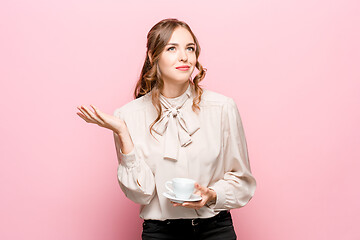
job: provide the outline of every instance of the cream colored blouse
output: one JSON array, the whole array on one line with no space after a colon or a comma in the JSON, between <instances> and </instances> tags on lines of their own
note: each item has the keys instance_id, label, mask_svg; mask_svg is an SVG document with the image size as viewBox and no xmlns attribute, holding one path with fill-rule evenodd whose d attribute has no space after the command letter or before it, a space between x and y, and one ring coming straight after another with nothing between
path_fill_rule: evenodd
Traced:
<instances>
[{"instance_id":1,"label":"cream colored blouse","mask_svg":"<svg viewBox=\"0 0 360 240\"><path fill-rule=\"evenodd\" d=\"M151 101L151 92L122 106L114 111L114 116L123 119L126 123L135 148L128 155L121 152L118 136L114 132L114 138L118 161L118 178L119 184L126 197L135 202L140 204L140 217L144 219L155 219L159 220L183 218L207 218L215 215L222 210L228 210L245 206L254 194L256 187L256 182L251 172L248 156L247 146L242 123L237 106L233 99L212 91L204 89L198 114L192 111L192 101L194 97L194 89L190 83L188 88L181 96L174 98L166 98L161 95L162 117L154 126L153 137L148 129L157 116L157 112ZM213 189L217 195L216 202L205 206L198 210L172 205L169 199L163 196L163 192L166 192L165 182L176 177L183 177L193 179L203 186Z\"/></svg>"}]
</instances>

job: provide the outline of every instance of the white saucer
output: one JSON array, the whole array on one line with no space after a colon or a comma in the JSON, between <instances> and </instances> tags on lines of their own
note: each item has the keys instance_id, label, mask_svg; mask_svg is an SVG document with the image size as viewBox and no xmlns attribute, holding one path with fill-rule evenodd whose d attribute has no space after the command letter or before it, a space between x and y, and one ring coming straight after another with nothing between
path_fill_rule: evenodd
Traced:
<instances>
[{"instance_id":1,"label":"white saucer","mask_svg":"<svg viewBox=\"0 0 360 240\"><path fill-rule=\"evenodd\" d=\"M188 199L184 199L176 198L174 194L171 192L164 192L163 195L167 198L173 201L173 202L182 203L186 201L198 201L202 200L202 197L198 195L192 194L190 198Z\"/></svg>"}]
</instances>

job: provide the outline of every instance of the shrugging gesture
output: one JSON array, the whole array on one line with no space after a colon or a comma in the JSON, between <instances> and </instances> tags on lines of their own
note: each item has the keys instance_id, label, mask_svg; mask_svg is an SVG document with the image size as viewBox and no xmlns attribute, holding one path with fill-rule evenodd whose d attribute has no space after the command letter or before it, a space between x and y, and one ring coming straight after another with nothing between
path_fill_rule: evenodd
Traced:
<instances>
[{"instance_id":1,"label":"shrugging gesture","mask_svg":"<svg viewBox=\"0 0 360 240\"><path fill-rule=\"evenodd\" d=\"M77 107L81 113L78 112L77 114L88 123L93 123L98 125L101 127L106 128L111 130L119 136L121 148L123 153L126 153L131 151L133 147L133 144L127 127L125 121L112 115L107 114L101 111L97 107L90 105L94 111L92 111L86 107L82 106Z\"/></svg>"}]
</instances>

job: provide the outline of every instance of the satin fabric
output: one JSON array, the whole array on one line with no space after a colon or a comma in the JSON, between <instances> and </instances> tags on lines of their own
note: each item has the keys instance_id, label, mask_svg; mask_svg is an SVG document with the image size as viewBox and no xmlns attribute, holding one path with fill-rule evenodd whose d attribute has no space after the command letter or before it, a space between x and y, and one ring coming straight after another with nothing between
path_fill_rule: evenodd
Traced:
<instances>
[{"instance_id":1,"label":"satin fabric","mask_svg":"<svg viewBox=\"0 0 360 240\"><path fill-rule=\"evenodd\" d=\"M196 114L192 111L183 111L182 106L188 101L191 96L191 89L189 85L185 93L175 99L167 98L160 94L160 101L163 109L161 118L154 126L154 131L165 138L164 150L164 158L172 160L177 161L179 149L181 147L185 147L192 142L191 135L195 133L200 127L200 125Z\"/></svg>"},{"instance_id":2,"label":"satin fabric","mask_svg":"<svg viewBox=\"0 0 360 240\"><path fill-rule=\"evenodd\" d=\"M192 105L195 94L193 85L189 85L188 89L179 97L166 99L175 108L181 105L183 100L188 98L180 109L181 117L173 116L174 111L163 108L164 112L162 116L168 116L162 123L157 124L154 131L150 132L150 126L157 117L157 112L151 101L151 92L114 110L114 116L124 120L128 128L134 147L132 151L126 154L121 153L119 138L114 132L114 139L118 163L117 176L120 187L127 198L140 205L140 217L144 219L152 219L159 220L183 218L206 218L214 216L221 211L244 207L253 196L256 188L256 181L251 172L244 129L236 103L233 99L216 92L204 89L199 106L201 110L197 113L193 112ZM208 204L198 210L182 207L174 207L169 200L162 194L167 191L165 182L176 177L192 178L201 185L213 189L217 195L216 201L212 204ZM187 130L179 125L182 121Z\"/></svg>"}]
</instances>

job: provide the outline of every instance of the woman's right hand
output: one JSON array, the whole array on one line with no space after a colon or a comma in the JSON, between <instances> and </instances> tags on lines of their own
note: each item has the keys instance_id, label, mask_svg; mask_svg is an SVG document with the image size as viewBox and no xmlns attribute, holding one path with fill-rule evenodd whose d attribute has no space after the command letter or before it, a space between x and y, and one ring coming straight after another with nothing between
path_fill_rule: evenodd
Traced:
<instances>
[{"instance_id":1,"label":"woman's right hand","mask_svg":"<svg viewBox=\"0 0 360 240\"><path fill-rule=\"evenodd\" d=\"M126 135L128 134L128 130L126 124L123 120L112 115L107 114L101 111L96 107L92 106L94 105L89 105L95 110L93 111L92 111L85 107L81 105L80 107L77 107L81 113L78 112L77 114L88 123L93 123L105 128L109 129L115 132L116 134L121 135Z\"/></svg>"}]
</instances>

